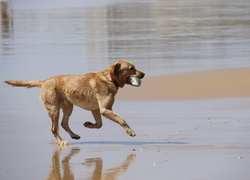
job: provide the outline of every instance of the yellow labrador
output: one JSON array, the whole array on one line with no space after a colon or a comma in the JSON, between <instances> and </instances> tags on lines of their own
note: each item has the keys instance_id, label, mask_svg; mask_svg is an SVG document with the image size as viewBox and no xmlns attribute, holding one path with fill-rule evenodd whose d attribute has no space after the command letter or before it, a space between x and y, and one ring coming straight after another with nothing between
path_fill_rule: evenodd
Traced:
<instances>
[{"instance_id":1,"label":"yellow labrador","mask_svg":"<svg viewBox=\"0 0 250 180\"><path fill-rule=\"evenodd\" d=\"M75 105L92 112L96 123L86 122L83 125L88 128L102 128L102 122L101 115L121 125L129 136L135 136L136 134L122 118L112 110L112 106L115 100L115 96L119 88L123 88L125 84L140 86L140 83L135 84L131 81L135 78L139 81L144 77L144 73L136 69L132 63L124 60L121 60L116 63L111 65L106 69L100 72L94 73L88 73L84 75L60 75L52 77L46 80L37 80L33 81L29 80L6 80L5 82L13 86L23 86L28 88L37 87L41 87L40 99L52 121L52 128L51 130L55 137L59 145L69 144L61 138L59 134L59 113L61 108L63 112L63 116L61 124L62 126L69 134L74 139L80 139L80 136L74 133L70 128L68 122L73 109L73 105Z\"/></svg>"}]
</instances>

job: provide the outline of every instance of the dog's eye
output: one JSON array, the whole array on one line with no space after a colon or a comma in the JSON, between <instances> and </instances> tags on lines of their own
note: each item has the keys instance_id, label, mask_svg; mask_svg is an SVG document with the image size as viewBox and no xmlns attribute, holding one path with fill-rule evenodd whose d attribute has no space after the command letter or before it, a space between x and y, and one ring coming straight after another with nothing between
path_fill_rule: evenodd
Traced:
<instances>
[{"instance_id":1,"label":"dog's eye","mask_svg":"<svg viewBox=\"0 0 250 180\"><path fill-rule=\"evenodd\" d=\"M132 66L128 69L133 70L134 70L136 69Z\"/></svg>"}]
</instances>

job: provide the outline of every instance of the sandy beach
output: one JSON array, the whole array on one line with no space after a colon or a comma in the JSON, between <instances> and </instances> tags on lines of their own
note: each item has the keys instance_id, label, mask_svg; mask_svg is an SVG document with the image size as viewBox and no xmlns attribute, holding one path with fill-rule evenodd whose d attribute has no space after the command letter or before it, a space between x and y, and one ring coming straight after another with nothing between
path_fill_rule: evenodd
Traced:
<instances>
[{"instance_id":1,"label":"sandy beach","mask_svg":"<svg viewBox=\"0 0 250 180\"><path fill-rule=\"evenodd\" d=\"M130 87L120 91L118 97L124 100L128 99L131 100L135 99L140 100L180 100L197 99L220 98L243 97L250 97L250 67L243 67L241 68L236 68L216 69L197 72L192 72L173 74L162 76L148 77L143 80L141 87L137 89Z\"/></svg>"},{"instance_id":2,"label":"sandy beach","mask_svg":"<svg viewBox=\"0 0 250 180\"><path fill-rule=\"evenodd\" d=\"M54 139L50 131L50 121L38 99L38 90L14 88L0 84L4 94L1 99L1 117L6 120L1 125L1 177L6 180L11 179L94 179L164 179L243 179L247 180L250 176L248 169L250 165L250 145L249 141L250 133L249 110L250 106L249 89L249 68L236 68L201 72L186 73L157 77L151 77L143 79L143 84L140 88L126 87L121 90L114 108L117 113L124 117L138 135L133 138L126 135L121 127L108 120L104 119L104 127L99 130L86 129L81 125L87 120L94 120L89 112L76 108L71 118L71 128L83 137L78 141L73 140L61 129L61 135L71 144L63 149L52 143ZM16 114L9 115L13 110ZM233 82L228 82L229 78ZM225 94L221 91L225 90Z\"/></svg>"},{"instance_id":3,"label":"sandy beach","mask_svg":"<svg viewBox=\"0 0 250 180\"><path fill-rule=\"evenodd\" d=\"M27 0L0 0L0 153L0 179L5 180L74 180L163 180L167 179L182 180L250 180L250 152L250 23L250 3L246 0L229 1L191 0L146 0L129 1L125 0L54 0L33 1ZM125 119L136 133L135 137L128 136L120 126L109 120L103 118L103 128L96 130L84 128L83 123L87 121L95 122L91 113L75 106L70 119L70 128L82 138L74 141L60 126L60 136L71 144L66 147L58 147L51 132L51 121L39 100L39 89L14 88L3 83L6 79L35 80L43 80L59 74L82 74L101 71L121 59L125 59L134 63L138 69L146 73L140 87L126 86L118 91L113 110Z\"/></svg>"}]
</instances>

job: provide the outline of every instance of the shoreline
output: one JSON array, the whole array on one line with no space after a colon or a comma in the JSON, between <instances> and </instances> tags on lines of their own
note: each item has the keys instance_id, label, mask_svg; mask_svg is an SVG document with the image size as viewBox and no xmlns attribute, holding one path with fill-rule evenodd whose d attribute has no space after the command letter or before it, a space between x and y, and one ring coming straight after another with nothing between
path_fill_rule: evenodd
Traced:
<instances>
[{"instance_id":1,"label":"shoreline","mask_svg":"<svg viewBox=\"0 0 250 180\"><path fill-rule=\"evenodd\" d=\"M249 179L248 167L250 166L249 141L250 134L249 109L250 97L245 98L211 99L188 101L145 101L157 99L164 100L175 95L179 98L181 89L173 94L164 93L164 88L169 88L162 81L178 87L193 82L189 88L193 94L200 82L195 79L199 79L209 84L212 78L212 83L223 81L225 77L236 79L244 77L242 81L233 82L229 87L229 93L233 90L231 86L241 82L239 89L244 88L249 76L249 68L231 69L201 72L175 74L156 77L146 77L141 87L137 88L130 86L120 89L122 97L133 101L119 101L115 103L115 111L124 118L135 131L137 136L133 138L129 137L121 128L111 121L103 119L103 128L96 130L84 128L82 124L87 120L94 121L92 114L79 108L75 108L70 119L70 127L83 138L78 141L73 140L60 126L60 135L71 144L63 149L55 144L49 143L55 140L50 130L51 122L38 100L38 91L17 90L8 86L3 86L2 107L1 135L2 153L3 155L1 173L3 179L35 179L39 176L43 179L53 179L62 177L70 179L105 177L107 179L138 179L142 178L148 179L164 177L167 173L170 179L205 179L209 177L213 179ZM131 97L127 97L130 93L142 101L137 101ZM24 161L28 161L25 166L19 167ZM149 97L145 97L145 93L151 93ZM236 92L237 96L243 92ZM212 76L217 76L214 81ZM36 170L31 172L30 168ZM39 152L42 156L38 156Z\"/></svg>"},{"instance_id":2,"label":"shoreline","mask_svg":"<svg viewBox=\"0 0 250 180\"><path fill-rule=\"evenodd\" d=\"M239 68L233 68L215 69L203 71L189 72L158 76L150 77L146 77L142 79L142 83L141 87L137 88L127 86L121 90L117 95L118 100L186 100L199 99L222 98L245 97L250 97L250 67L241 67Z\"/></svg>"}]
</instances>

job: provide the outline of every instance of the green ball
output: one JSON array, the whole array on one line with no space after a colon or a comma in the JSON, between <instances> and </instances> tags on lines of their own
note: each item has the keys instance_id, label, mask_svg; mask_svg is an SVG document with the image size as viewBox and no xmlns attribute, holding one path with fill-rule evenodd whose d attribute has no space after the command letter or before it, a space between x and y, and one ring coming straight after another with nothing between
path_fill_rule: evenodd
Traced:
<instances>
[{"instance_id":1,"label":"green ball","mask_svg":"<svg viewBox=\"0 0 250 180\"><path fill-rule=\"evenodd\" d=\"M131 84L134 86L139 87L141 84L141 79L135 76L131 76L130 79Z\"/></svg>"}]
</instances>

